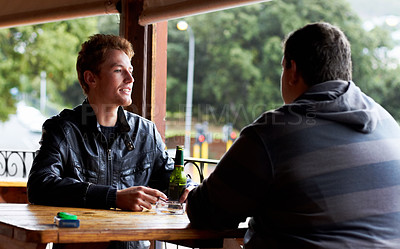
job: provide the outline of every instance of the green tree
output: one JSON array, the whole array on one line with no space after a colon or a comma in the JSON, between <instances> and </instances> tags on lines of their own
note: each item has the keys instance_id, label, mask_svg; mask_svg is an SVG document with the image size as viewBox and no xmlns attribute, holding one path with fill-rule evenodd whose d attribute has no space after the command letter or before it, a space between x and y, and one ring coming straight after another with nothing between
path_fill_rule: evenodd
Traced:
<instances>
[{"instance_id":1,"label":"green tree","mask_svg":"<svg viewBox=\"0 0 400 249\"><path fill-rule=\"evenodd\" d=\"M25 43L24 49L21 51L23 58L21 62L24 66L22 73L30 80L30 84L24 84L24 92L38 92L40 80L40 72L44 70L47 74L47 89L49 101L57 103L61 105L71 105L71 100L63 93L73 85L78 86L75 66L76 62L77 54L80 48L80 44L87 39L88 36L96 32L97 18L86 18L59 22L17 28L22 35L20 39ZM33 97L39 97L37 94Z\"/></svg>"},{"instance_id":2,"label":"green tree","mask_svg":"<svg viewBox=\"0 0 400 249\"><path fill-rule=\"evenodd\" d=\"M71 88L80 89L77 80L75 66L77 54L80 48L80 44L90 35L97 32L98 17L93 17L74 20L19 27L4 29L0 29L0 41L1 45L0 54L2 61L0 64L0 120L3 121L7 120L9 114L15 113L15 104L17 100L17 96L12 95L10 91L29 94L34 98L39 98L40 90L40 75L42 71L46 72L47 88L47 96L50 101L62 106L76 104L76 99L71 99L69 94L64 94L71 92Z\"/></svg>"},{"instance_id":3,"label":"green tree","mask_svg":"<svg viewBox=\"0 0 400 249\"><path fill-rule=\"evenodd\" d=\"M17 53L15 53L13 47L7 45L15 39L5 30L0 30L0 54L2 63L0 63L0 121L6 121L9 113L14 113L16 109L15 104L16 100L11 93L10 89L16 90L19 86L19 75L20 65L14 62L19 60L21 56Z\"/></svg>"},{"instance_id":4,"label":"green tree","mask_svg":"<svg viewBox=\"0 0 400 249\"><path fill-rule=\"evenodd\" d=\"M282 49L281 45L288 33L311 22L324 21L338 26L346 33L352 46L353 68L353 79L364 91L371 95L378 94L377 88L384 86L388 89L380 94L391 94L397 86L394 75L398 71L389 69L388 65L392 63L387 54L393 43L388 31L379 27L369 32L364 30L360 19L345 0L326 1L322 0L282 0L233 9L225 11L185 18L192 28L196 37L196 51L194 89L194 112L198 112L199 117L214 123L232 122L238 129L249 123L264 111L274 108L282 104L279 88L281 69ZM174 98L175 102L171 102L170 97L172 92L186 93L187 36L176 30L176 21L172 21L169 27L168 78L173 79L173 88L168 84L167 109L172 110L172 106L176 106L178 100L183 106L184 98Z\"/></svg>"}]
</instances>

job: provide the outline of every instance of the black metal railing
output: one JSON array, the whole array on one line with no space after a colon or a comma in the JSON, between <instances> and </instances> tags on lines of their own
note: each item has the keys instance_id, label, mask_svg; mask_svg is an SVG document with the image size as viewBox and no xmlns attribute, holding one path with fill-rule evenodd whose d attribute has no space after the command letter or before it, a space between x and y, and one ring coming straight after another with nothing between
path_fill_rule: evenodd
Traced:
<instances>
[{"instance_id":1,"label":"black metal railing","mask_svg":"<svg viewBox=\"0 0 400 249\"><path fill-rule=\"evenodd\" d=\"M11 177L16 178L26 178L33 160L35 156L35 151L27 151L5 150L0 150L0 177L7 177L7 178Z\"/></svg>"},{"instance_id":2,"label":"black metal railing","mask_svg":"<svg viewBox=\"0 0 400 249\"><path fill-rule=\"evenodd\" d=\"M29 151L7 150L0 150L0 177L11 178L27 178L29 171L36 153L35 151ZM189 165L193 165L199 173L200 182L202 182L206 176L204 174L204 170L207 165L216 165L219 161L219 160L188 157L184 159L185 163L185 167Z\"/></svg>"},{"instance_id":3,"label":"black metal railing","mask_svg":"<svg viewBox=\"0 0 400 249\"><path fill-rule=\"evenodd\" d=\"M214 165L218 164L219 160L210 159L206 159L189 157L188 158L184 158L184 162L185 168L188 164L192 164L197 170L199 174L200 182L200 183L203 182L204 178L206 177L204 174L204 172L205 166L209 164Z\"/></svg>"}]
</instances>

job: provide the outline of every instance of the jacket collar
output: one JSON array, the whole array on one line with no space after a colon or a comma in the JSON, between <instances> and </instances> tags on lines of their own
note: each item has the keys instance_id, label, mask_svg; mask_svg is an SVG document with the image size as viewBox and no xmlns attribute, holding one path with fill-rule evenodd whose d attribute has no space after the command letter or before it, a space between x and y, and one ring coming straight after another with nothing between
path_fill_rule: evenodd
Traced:
<instances>
[{"instance_id":1,"label":"jacket collar","mask_svg":"<svg viewBox=\"0 0 400 249\"><path fill-rule=\"evenodd\" d=\"M82 104L82 124L88 128L91 129L96 129L100 127L99 123L97 122L97 118L95 113L92 107L88 101L86 98ZM122 106L119 106L117 116L118 114L117 121L118 131L122 133L124 133L129 132L131 128L130 127L127 120L125 113L125 112Z\"/></svg>"},{"instance_id":2,"label":"jacket collar","mask_svg":"<svg viewBox=\"0 0 400 249\"><path fill-rule=\"evenodd\" d=\"M98 122L97 121L96 115L94 111L87 98L86 98L82 104L81 106L82 110L82 125L87 128L85 129L88 130L95 130L100 131L100 126ZM132 150L134 149L134 145L128 133L131 129L127 120L127 118L124 110L122 106L119 106L117 116L118 114L117 121L118 132L122 134L124 142L128 149L128 150Z\"/></svg>"}]
</instances>

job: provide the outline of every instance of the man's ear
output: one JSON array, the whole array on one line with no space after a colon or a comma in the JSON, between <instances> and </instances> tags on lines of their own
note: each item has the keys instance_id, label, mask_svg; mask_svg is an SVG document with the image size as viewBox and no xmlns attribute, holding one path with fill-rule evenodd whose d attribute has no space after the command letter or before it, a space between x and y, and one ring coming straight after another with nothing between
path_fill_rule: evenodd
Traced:
<instances>
[{"instance_id":1,"label":"man's ear","mask_svg":"<svg viewBox=\"0 0 400 249\"><path fill-rule=\"evenodd\" d=\"M289 82L290 85L294 85L294 84L298 83L299 77L300 76L298 71L296 62L293 60L291 60L291 76L290 74L291 80Z\"/></svg>"},{"instance_id":2,"label":"man's ear","mask_svg":"<svg viewBox=\"0 0 400 249\"><path fill-rule=\"evenodd\" d=\"M96 78L93 72L92 72L88 70L87 69L84 73L84 79L87 84L88 84L90 88L94 88L96 85Z\"/></svg>"},{"instance_id":3,"label":"man's ear","mask_svg":"<svg viewBox=\"0 0 400 249\"><path fill-rule=\"evenodd\" d=\"M298 93L298 97L299 96L309 89L309 87L305 82L303 77L299 70L298 70L296 62L292 60L291 62L292 64L292 69L291 74L292 80L289 84L295 88Z\"/></svg>"}]
</instances>

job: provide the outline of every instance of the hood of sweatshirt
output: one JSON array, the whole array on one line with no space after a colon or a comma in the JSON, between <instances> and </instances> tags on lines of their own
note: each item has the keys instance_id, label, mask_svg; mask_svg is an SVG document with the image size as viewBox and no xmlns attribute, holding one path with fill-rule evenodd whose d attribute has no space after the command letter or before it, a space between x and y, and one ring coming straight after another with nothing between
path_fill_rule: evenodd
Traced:
<instances>
[{"instance_id":1,"label":"hood of sweatshirt","mask_svg":"<svg viewBox=\"0 0 400 249\"><path fill-rule=\"evenodd\" d=\"M365 133L369 133L375 130L379 118L378 109L379 105L371 98L363 93L351 80L350 82L335 80L337 81L329 81L315 85L310 88L292 103L285 106L297 112L306 113L311 112L315 117L341 123L361 132Z\"/></svg>"}]
</instances>

